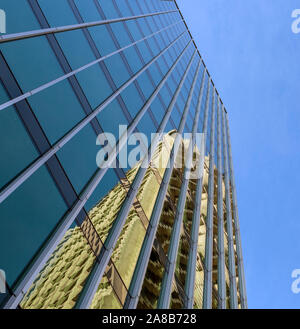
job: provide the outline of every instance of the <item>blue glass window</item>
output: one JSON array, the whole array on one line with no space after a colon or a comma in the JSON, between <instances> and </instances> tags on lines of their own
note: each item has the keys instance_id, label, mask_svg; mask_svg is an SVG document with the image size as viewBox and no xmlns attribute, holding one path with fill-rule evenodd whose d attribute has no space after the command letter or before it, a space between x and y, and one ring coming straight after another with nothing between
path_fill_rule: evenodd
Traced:
<instances>
[{"instance_id":1,"label":"blue glass window","mask_svg":"<svg viewBox=\"0 0 300 329\"><path fill-rule=\"evenodd\" d=\"M135 85L133 83L125 89L121 94L122 97L130 113L133 118L141 108L143 106L143 102Z\"/></svg>"},{"instance_id":2,"label":"blue glass window","mask_svg":"<svg viewBox=\"0 0 300 329\"><path fill-rule=\"evenodd\" d=\"M77 193L79 194L97 169L96 162L97 147L96 146L96 136L94 131L90 125L88 125L73 137L57 154L67 174Z\"/></svg>"},{"instance_id":3,"label":"blue glass window","mask_svg":"<svg viewBox=\"0 0 300 329\"><path fill-rule=\"evenodd\" d=\"M10 107L0 111L0 147L1 151L0 172L1 172L0 179L0 188L12 179L32 161L36 158L38 154L19 117L14 107ZM0 100L1 104L9 100L5 90L0 83Z\"/></svg>"},{"instance_id":4,"label":"blue glass window","mask_svg":"<svg viewBox=\"0 0 300 329\"><path fill-rule=\"evenodd\" d=\"M106 17L106 19L118 18L119 16L116 10L116 9L113 4L112 1L102 0L98 0L99 3Z\"/></svg>"},{"instance_id":5,"label":"blue glass window","mask_svg":"<svg viewBox=\"0 0 300 329\"><path fill-rule=\"evenodd\" d=\"M138 77L137 81L138 81L144 95L147 99L150 97L154 90L154 88L145 71L143 74Z\"/></svg>"},{"instance_id":6,"label":"blue glass window","mask_svg":"<svg viewBox=\"0 0 300 329\"><path fill-rule=\"evenodd\" d=\"M124 26L124 23L122 22L118 23L116 23L110 24L110 25L115 36L121 48L132 43Z\"/></svg>"},{"instance_id":7,"label":"blue glass window","mask_svg":"<svg viewBox=\"0 0 300 329\"><path fill-rule=\"evenodd\" d=\"M12 285L36 252L37 252L49 234L54 228L59 220L67 210L67 208L54 182L50 176L46 168L42 167L35 173L13 193L10 197L0 204L1 221L0 226L0 250L5 251L0 253L0 258L1 268L6 272L8 284Z\"/></svg>"},{"instance_id":8,"label":"blue glass window","mask_svg":"<svg viewBox=\"0 0 300 329\"><path fill-rule=\"evenodd\" d=\"M129 80L130 76L120 55L121 54L117 54L109 58L104 61L115 83L118 88L128 80Z\"/></svg>"},{"instance_id":9,"label":"blue glass window","mask_svg":"<svg viewBox=\"0 0 300 329\"><path fill-rule=\"evenodd\" d=\"M45 36L36 38L26 39L11 43L2 44L0 47L5 57L20 85L23 91L29 91L41 85L57 78L63 75L63 72Z\"/></svg>"},{"instance_id":10,"label":"blue glass window","mask_svg":"<svg viewBox=\"0 0 300 329\"><path fill-rule=\"evenodd\" d=\"M57 26L62 26L74 24L77 24L77 22L70 6L69 5L67 0L52 0L50 1L46 0L38 0L38 2L41 8L45 15L48 22L52 27Z\"/></svg>"},{"instance_id":11,"label":"blue glass window","mask_svg":"<svg viewBox=\"0 0 300 329\"><path fill-rule=\"evenodd\" d=\"M27 1L18 1L17 10L16 9L16 1L8 0L1 0L1 8L5 11L7 19L6 22L6 29L8 34L40 29L40 26L37 21Z\"/></svg>"},{"instance_id":12,"label":"blue glass window","mask_svg":"<svg viewBox=\"0 0 300 329\"><path fill-rule=\"evenodd\" d=\"M135 74L136 73L141 69L142 69L143 65L140 58L137 53L135 48L134 47L130 47L123 52L133 73Z\"/></svg>"},{"instance_id":13,"label":"blue glass window","mask_svg":"<svg viewBox=\"0 0 300 329\"><path fill-rule=\"evenodd\" d=\"M84 118L85 114L68 81L63 81L29 98L28 100L49 140L53 144L77 124L80 120Z\"/></svg>"}]
</instances>

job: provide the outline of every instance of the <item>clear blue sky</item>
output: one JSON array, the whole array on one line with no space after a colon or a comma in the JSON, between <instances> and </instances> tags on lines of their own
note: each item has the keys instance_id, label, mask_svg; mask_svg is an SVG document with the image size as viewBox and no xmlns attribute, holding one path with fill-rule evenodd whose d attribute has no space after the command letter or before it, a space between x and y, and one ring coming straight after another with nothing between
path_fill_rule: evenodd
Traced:
<instances>
[{"instance_id":1,"label":"clear blue sky","mask_svg":"<svg viewBox=\"0 0 300 329\"><path fill-rule=\"evenodd\" d=\"M292 21L291 14L293 10L300 7L300 2L295 0L177 0L179 5L211 75L229 113L239 209L249 308L300 308L300 294L296 295L291 292L291 271L300 267L300 216L299 212L300 196L300 147L300 34L293 34L291 28Z\"/></svg>"}]
</instances>

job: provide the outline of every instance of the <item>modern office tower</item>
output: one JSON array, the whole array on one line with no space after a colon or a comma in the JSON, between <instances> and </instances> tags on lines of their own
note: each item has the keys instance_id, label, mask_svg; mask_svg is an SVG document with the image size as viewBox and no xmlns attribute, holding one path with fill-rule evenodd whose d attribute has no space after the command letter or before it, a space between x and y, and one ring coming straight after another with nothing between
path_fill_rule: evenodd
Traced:
<instances>
[{"instance_id":1,"label":"modern office tower","mask_svg":"<svg viewBox=\"0 0 300 329\"><path fill-rule=\"evenodd\" d=\"M0 268L6 279L6 294L0 294L1 308L246 308L247 304L237 204L227 112L193 40L175 1L147 0L2 0L0 5L6 16L6 34L0 34L0 146L1 150L0 173Z\"/></svg>"}]
</instances>

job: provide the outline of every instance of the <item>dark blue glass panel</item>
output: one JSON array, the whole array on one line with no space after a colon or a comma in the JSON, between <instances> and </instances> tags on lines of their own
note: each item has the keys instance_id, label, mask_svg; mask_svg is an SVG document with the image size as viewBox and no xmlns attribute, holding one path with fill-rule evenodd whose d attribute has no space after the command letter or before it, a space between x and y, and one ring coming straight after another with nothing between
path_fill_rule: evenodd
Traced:
<instances>
[{"instance_id":1,"label":"dark blue glass panel","mask_svg":"<svg viewBox=\"0 0 300 329\"><path fill-rule=\"evenodd\" d=\"M0 147L1 151L0 172L0 189L22 170L32 161L36 158L38 154L20 119L19 118L14 107L10 107L0 112ZM7 94L0 83L0 102L1 104L9 100Z\"/></svg>"},{"instance_id":2,"label":"dark blue glass panel","mask_svg":"<svg viewBox=\"0 0 300 329\"><path fill-rule=\"evenodd\" d=\"M128 121L124 115L122 110L117 100L115 100L107 106L97 117L104 131L104 132L108 132L113 134L117 141L119 138L119 125L128 125Z\"/></svg>"},{"instance_id":3,"label":"dark blue glass panel","mask_svg":"<svg viewBox=\"0 0 300 329\"><path fill-rule=\"evenodd\" d=\"M134 117L141 108L143 106L143 102L141 98L135 85L133 84L132 84L124 90L121 94L122 97L132 117Z\"/></svg>"},{"instance_id":4,"label":"dark blue glass panel","mask_svg":"<svg viewBox=\"0 0 300 329\"><path fill-rule=\"evenodd\" d=\"M139 29L135 20L131 20L126 22L129 30L131 34L135 41L137 41L143 38L144 36Z\"/></svg>"},{"instance_id":5,"label":"dark blue glass panel","mask_svg":"<svg viewBox=\"0 0 300 329\"><path fill-rule=\"evenodd\" d=\"M107 195L109 191L119 183L119 181L114 169L109 169L105 174L99 185L97 187L91 196L88 200L85 206L85 210L86 209L88 213L96 204L100 202L100 200Z\"/></svg>"},{"instance_id":6,"label":"dark blue glass panel","mask_svg":"<svg viewBox=\"0 0 300 329\"><path fill-rule=\"evenodd\" d=\"M150 62L153 57L150 53L149 50L146 45L145 41L138 43L137 46L145 62L146 63Z\"/></svg>"},{"instance_id":7,"label":"dark blue glass panel","mask_svg":"<svg viewBox=\"0 0 300 329\"><path fill-rule=\"evenodd\" d=\"M161 89L160 94L166 106L168 106L171 101L172 96L170 94L166 86L166 85Z\"/></svg>"},{"instance_id":8,"label":"dark blue glass panel","mask_svg":"<svg viewBox=\"0 0 300 329\"><path fill-rule=\"evenodd\" d=\"M110 25L115 36L121 48L132 43L132 42L129 37L127 31L126 31L123 23L113 23L115 24L110 24Z\"/></svg>"},{"instance_id":9,"label":"dark blue glass panel","mask_svg":"<svg viewBox=\"0 0 300 329\"><path fill-rule=\"evenodd\" d=\"M150 47L153 55L156 56L158 55L160 51L159 50L159 49L156 44L154 40L154 38L150 38L148 41Z\"/></svg>"},{"instance_id":10,"label":"dark blue glass panel","mask_svg":"<svg viewBox=\"0 0 300 329\"><path fill-rule=\"evenodd\" d=\"M123 52L133 73L135 74L136 73L141 69L142 69L143 65L140 58L137 53L134 47L130 47Z\"/></svg>"},{"instance_id":11,"label":"dark blue glass panel","mask_svg":"<svg viewBox=\"0 0 300 329\"><path fill-rule=\"evenodd\" d=\"M96 162L97 147L96 144L96 135L90 124L83 129L68 142L57 154L67 174L77 193L79 194L97 169Z\"/></svg>"},{"instance_id":12,"label":"dark blue glass panel","mask_svg":"<svg viewBox=\"0 0 300 329\"><path fill-rule=\"evenodd\" d=\"M138 20L139 23L142 31L144 35L150 35L151 33L151 32L146 23L146 18L142 18Z\"/></svg>"},{"instance_id":13,"label":"dark blue glass panel","mask_svg":"<svg viewBox=\"0 0 300 329\"><path fill-rule=\"evenodd\" d=\"M90 47L86 38L81 30L77 30L71 31L65 33L57 34L57 38L72 69L76 69L93 61L96 59Z\"/></svg>"},{"instance_id":14,"label":"dark blue glass panel","mask_svg":"<svg viewBox=\"0 0 300 329\"><path fill-rule=\"evenodd\" d=\"M5 11L7 19L6 20L6 32L10 34L15 33L40 29L40 26L37 21L27 1L7 0L1 0L0 7Z\"/></svg>"},{"instance_id":15,"label":"dark blue glass panel","mask_svg":"<svg viewBox=\"0 0 300 329\"><path fill-rule=\"evenodd\" d=\"M107 55L117 50L117 48L109 33L107 29L107 27L102 25L103 26L98 26L90 28L89 29L91 35L98 49L99 53L103 56Z\"/></svg>"},{"instance_id":16,"label":"dark blue glass panel","mask_svg":"<svg viewBox=\"0 0 300 329\"><path fill-rule=\"evenodd\" d=\"M77 78L90 103L92 108L94 109L98 106L111 94L112 94L112 90L107 81L105 76L103 72L99 66L93 66L77 74Z\"/></svg>"},{"instance_id":17,"label":"dark blue glass panel","mask_svg":"<svg viewBox=\"0 0 300 329\"><path fill-rule=\"evenodd\" d=\"M109 58L104 61L115 83L118 88L122 85L128 80L129 80L130 76L120 55L120 53Z\"/></svg>"},{"instance_id":18,"label":"dark blue glass panel","mask_svg":"<svg viewBox=\"0 0 300 329\"><path fill-rule=\"evenodd\" d=\"M94 21L101 20L101 18L99 12L98 12L94 2L93 0L74 0L74 2L76 6L80 12L81 16L85 22L90 22Z\"/></svg>"},{"instance_id":19,"label":"dark blue glass panel","mask_svg":"<svg viewBox=\"0 0 300 329\"><path fill-rule=\"evenodd\" d=\"M45 36L31 39L21 40L16 42L3 44L0 47L6 59L19 83L23 91L29 91L39 86L63 75L63 72Z\"/></svg>"},{"instance_id":20,"label":"dark blue glass panel","mask_svg":"<svg viewBox=\"0 0 300 329\"><path fill-rule=\"evenodd\" d=\"M152 79L157 87L158 83L159 84L163 77L161 73L159 71L157 67L157 65L153 64L153 66L152 64L148 70L151 75Z\"/></svg>"},{"instance_id":21,"label":"dark blue glass panel","mask_svg":"<svg viewBox=\"0 0 300 329\"><path fill-rule=\"evenodd\" d=\"M139 123L138 127L139 131L146 135L147 136L148 144L149 146L151 142L151 134L152 134L156 133L157 129L156 129L150 116L148 112L147 112Z\"/></svg>"},{"instance_id":22,"label":"dark blue glass panel","mask_svg":"<svg viewBox=\"0 0 300 329\"><path fill-rule=\"evenodd\" d=\"M38 251L42 244L65 212L67 208L54 182L50 176L46 168L42 167L35 173L13 193L10 197L0 204L1 221L0 226L0 248L3 252L0 253L0 260L1 268L6 272L8 284L12 284L20 274L36 252Z\"/></svg>"},{"instance_id":23,"label":"dark blue glass panel","mask_svg":"<svg viewBox=\"0 0 300 329\"><path fill-rule=\"evenodd\" d=\"M151 106L152 111L155 117L155 118L159 124L160 124L164 116L165 112L165 110L160 101L157 96L156 98L153 102Z\"/></svg>"},{"instance_id":24,"label":"dark blue glass panel","mask_svg":"<svg viewBox=\"0 0 300 329\"><path fill-rule=\"evenodd\" d=\"M57 26L64 26L66 25L77 24L77 22L75 18L71 8L69 5L67 0L38 0L38 2L45 15L48 22L52 27Z\"/></svg>"},{"instance_id":25,"label":"dark blue glass panel","mask_svg":"<svg viewBox=\"0 0 300 329\"><path fill-rule=\"evenodd\" d=\"M127 4L125 0L115 0L115 3L118 8L120 11L122 15L122 16L127 17L132 16L132 15Z\"/></svg>"},{"instance_id":26,"label":"dark blue glass panel","mask_svg":"<svg viewBox=\"0 0 300 329\"><path fill-rule=\"evenodd\" d=\"M169 78L168 81L168 85L170 89L172 94L174 94L177 86L176 85L173 79Z\"/></svg>"},{"instance_id":27,"label":"dark blue glass panel","mask_svg":"<svg viewBox=\"0 0 300 329\"><path fill-rule=\"evenodd\" d=\"M181 113L180 115L179 113L176 108L175 108L173 112L172 113L171 117L177 128L178 126L179 128L179 124L182 117Z\"/></svg>"},{"instance_id":28,"label":"dark blue glass panel","mask_svg":"<svg viewBox=\"0 0 300 329\"><path fill-rule=\"evenodd\" d=\"M106 19L118 18L119 16L116 10L116 9L113 4L112 1L102 0L98 0L99 3L106 17Z\"/></svg>"},{"instance_id":29,"label":"dark blue glass panel","mask_svg":"<svg viewBox=\"0 0 300 329\"><path fill-rule=\"evenodd\" d=\"M139 1L135 0L126 0L129 5L134 13L134 15L140 15L144 13L140 10L139 5Z\"/></svg>"},{"instance_id":30,"label":"dark blue glass panel","mask_svg":"<svg viewBox=\"0 0 300 329\"><path fill-rule=\"evenodd\" d=\"M154 90L154 88L145 71L137 80L138 81L141 88L145 97L148 98L150 97Z\"/></svg>"},{"instance_id":31,"label":"dark blue glass panel","mask_svg":"<svg viewBox=\"0 0 300 329\"><path fill-rule=\"evenodd\" d=\"M33 96L28 99L31 106L49 140L53 144L77 124L80 120L84 118L85 114L83 111L82 107L74 93L68 81L63 81Z\"/></svg>"}]
</instances>

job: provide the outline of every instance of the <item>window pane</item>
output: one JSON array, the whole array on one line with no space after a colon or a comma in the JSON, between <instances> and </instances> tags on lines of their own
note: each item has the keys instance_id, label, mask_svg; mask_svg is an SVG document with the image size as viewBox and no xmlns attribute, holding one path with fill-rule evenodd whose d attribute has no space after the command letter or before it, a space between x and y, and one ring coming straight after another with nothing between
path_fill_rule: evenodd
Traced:
<instances>
[{"instance_id":1,"label":"window pane","mask_svg":"<svg viewBox=\"0 0 300 329\"><path fill-rule=\"evenodd\" d=\"M10 33L15 33L40 29L40 26L37 21L27 1L18 1L17 6L18 10L16 10L16 0L1 0L1 8L6 12L7 20L6 25L7 23L7 33L12 34Z\"/></svg>"},{"instance_id":2,"label":"window pane","mask_svg":"<svg viewBox=\"0 0 300 329\"><path fill-rule=\"evenodd\" d=\"M29 98L29 102L35 113L40 123L48 138L52 144L64 135L80 121L85 115L82 107L74 93L68 81L63 81Z\"/></svg>"},{"instance_id":3,"label":"window pane","mask_svg":"<svg viewBox=\"0 0 300 329\"><path fill-rule=\"evenodd\" d=\"M1 172L0 179L0 188L12 179L32 161L36 158L38 154L17 113L15 107L10 107L0 111L0 147L1 151L0 172ZM1 104L9 100L7 94L0 83L0 102Z\"/></svg>"},{"instance_id":4,"label":"window pane","mask_svg":"<svg viewBox=\"0 0 300 329\"><path fill-rule=\"evenodd\" d=\"M38 2L45 15L50 26L62 26L74 24L77 24L77 22L70 6L69 5L67 0L38 0Z\"/></svg>"},{"instance_id":5,"label":"window pane","mask_svg":"<svg viewBox=\"0 0 300 329\"><path fill-rule=\"evenodd\" d=\"M7 43L0 45L0 50L2 50L5 57L20 85L23 91L29 91L41 85L57 78L63 75L63 72L45 36L36 38L26 39L11 43Z\"/></svg>"},{"instance_id":6,"label":"window pane","mask_svg":"<svg viewBox=\"0 0 300 329\"><path fill-rule=\"evenodd\" d=\"M95 172L97 168L96 163L97 146L96 145L96 136L94 131L92 127L89 125L83 129L68 142L57 154L59 158L77 193L80 193L91 177Z\"/></svg>"},{"instance_id":7,"label":"window pane","mask_svg":"<svg viewBox=\"0 0 300 329\"><path fill-rule=\"evenodd\" d=\"M44 166L35 173L24 183L8 198L4 202L0 204L1 221L0 226L0 250L5 251L0 253L0 263L7 276L7 281L10 286L21 273L34 254L38 251L42 244L58 222L65 212L67 208L53 180Z\"/></svg>"}]
</instances>

